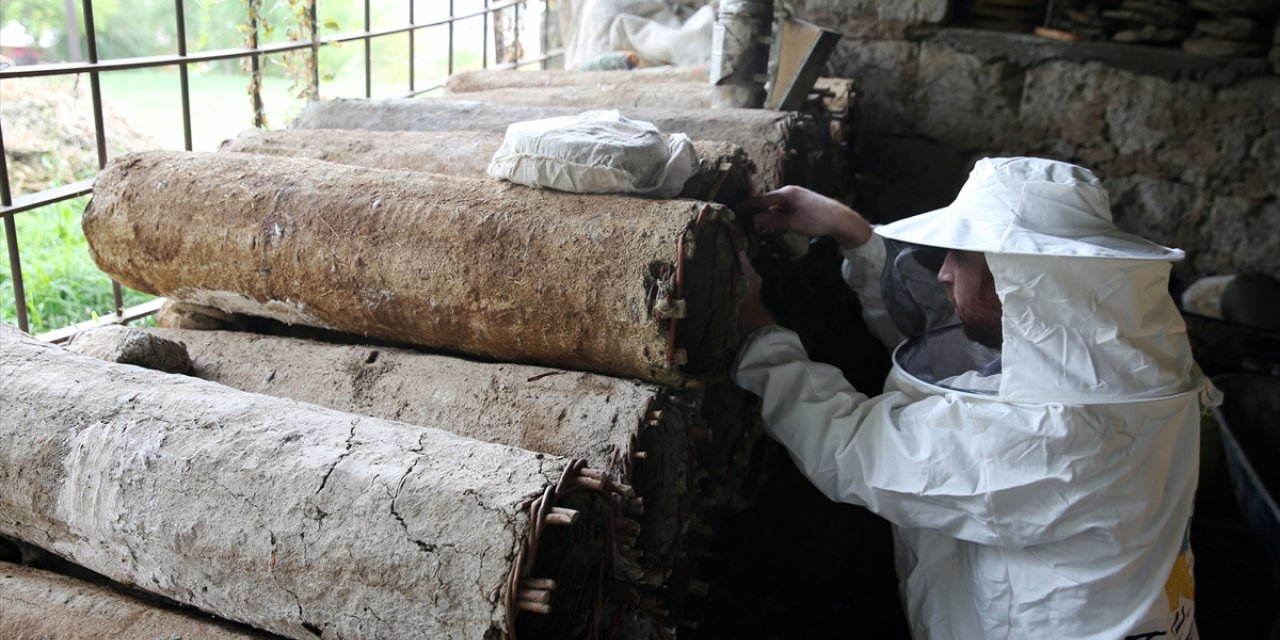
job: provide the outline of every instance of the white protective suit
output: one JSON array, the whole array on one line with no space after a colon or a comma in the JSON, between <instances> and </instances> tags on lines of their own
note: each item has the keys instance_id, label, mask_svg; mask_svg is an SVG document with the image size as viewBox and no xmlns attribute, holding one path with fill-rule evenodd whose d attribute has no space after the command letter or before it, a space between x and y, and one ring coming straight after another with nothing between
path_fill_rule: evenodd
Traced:
<instances>
[{"instance_id":1,"label":"white protective suit","mask_svg":"<svg viewBox=\"0 0 1280 640\"><path fill-rule=\"evenodd\" d=\"M1220 396L1195 365L1179 312L1167 291L1171 263L1184 255L1119 231L1113 226L1106 194L1092 173L1073 165L1032 158L982 159L952 206L877 228L871 243L846 253L845 276L862 298L869 325L883 340L894 334L880 301L879 272L884 263L884 238L933 246L984 252L1002 304L1003 345L985 361L975 356L967 372L937 365L957 353L980 353L957 326L900 343L883 394L870 398L851 387L834 367L810 361L794 333L768 326L749 337L733 373L738 385L761 396L767 427L816 486L833 500L865 506L894 524L900 587L914 638L973 640L984 638L1195 638L1192 558L1187 539L1198 474L1200 405L1216 403Z\"/></svg>"}]
</instances>

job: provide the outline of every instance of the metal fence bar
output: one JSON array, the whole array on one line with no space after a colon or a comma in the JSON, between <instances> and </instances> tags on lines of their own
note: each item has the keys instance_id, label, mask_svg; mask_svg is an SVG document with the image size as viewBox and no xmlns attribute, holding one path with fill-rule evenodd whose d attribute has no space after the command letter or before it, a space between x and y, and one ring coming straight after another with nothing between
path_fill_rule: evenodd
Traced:
<instances>
[{"instance_id":1,"label":"metal fence bar","mask_svg":"<svg viewBox=\"0 0 1280 640\"><path fill-rule=\"evenodd\" d=\"M174 2L178 41L178 54L99 60L92 0L81 0L88 60L23 66L0 69L0 79L89 74L95 129L95 144L99 169L104 168L108 159L100 76L103 72L171 66L178 66L181 84L184 146L189 151L193 146L189 68L191 64L250 57L253 76L260 78L262 56L309 48L312 56L310 98L319 99L319 50L323 46L357 40L363 41L365 50L365 95L372 98L372 38L404 33L409 35L410 74L408 98L443 87L447 78L435 80L420 89L416 79L416 31L446 25L448 30L448 74L455 72L455 22L478 17L483 21L481 67L488 69L513 69L532 64L547 66L547 61L564 54L562 50L548 51L543 45L543 55L525 59L520 48L520 5L526 0L484 0L482 9L461 15L456 14L455 0L450 0L448 17L418 24L411 0L408 25L372 30L370 0L365 0L364 31L320 37L317 21L317 1L310 2L308 10L311 26L310 40L264 44L260 42L257 12L261 5L260 0L251 0L251 46L192 53L187 48L184 1ZM16 214L92 192L92 178L13 199L10 189L8 165L0 153L0 218L3 216L19 325L24 330L29 330L15 219ZM500 25L497 13L513 7L515 36L512 62L497 59L496 41L493 65L489 60L490 25L491 14L495 30ZM121 286L113 281L114 314L101 318L99 322L128 320L154 311L158 303L149 303L124 310ZM255 120L262 107L260 92L253 91ZM5 150L3 136L0 130L0 152ZM547 9L544 4L543 19L547 19Z\"/></svg>"},{"instance_id":2,"label":"metal fence bar","mask_svg":"<svg viewBox=\"0 0 1280 640\"><path fill-rule=\"evenodd\" d=\"M7 206L0 206L0 215L8 216L76 197L91 192L94 179L90 178L66 185L51 188L44 191L13 199L11 204Z\"/></svg>"},{"instance_id":3,"label":"metal fence bar","mask_svg":"<svg viewBox=\"0 0 1280 640\"><path fill-rule=\"evenodd\" d=\"M184 60L179 66L184 139L184 148L189 151L193 149L192 136L188 66ZM187 54L184 2L183 0L175 0L175 9L177 26L178 52L179 57L186 58Z\"/></svg>"},{"instance_id":4,"label":"metal fence bar","mask_svg":"<svg viewBox=\"0 0 1280 640\"><path fill-rule=\"evenodd\" d=\"M99 169L105 168L107 160L107 153L99 70L93 69L89 71L97 156ZM96 64L98 60L96 41L96 30L93 11L92 0L82 0L84 18L86 43L89 63ZM112 291L115 313L120 314L123 309L123 292L118 282L112 280Z\"/></svg>"},{"instance_id":5,"label":"metal fence bar","mask_svg":"<svg viewBox=\"0 0 1280 640\"><path fill-rule=\"evenodd\" d=\"M317 18L318 14L317 9L318 0L310 0L308 12L311 32L310 37L311 59L311 83L308 94L310 100L319 100L319 54L320 42Z\"/></svg>"},{"instance_id":6,"label":"metal fence bar","mask_svg":"<svg viewBox=\"0 0 1280 640\"><path fill-rule=\"evenodd\" d=\"M16 229L16 223L12 215L5 215L4 220L4 227L11 272L19 328L23 331L29 331L29 325L25 306L26 300L22 277L21 264L18 248Z\"/></svg>"},{"instance_id":7,"label":"metal fence bar","mask_svg":"<svg viewBox=\"0 0 1280 640\"><path fill-rule=\"evenodd\" d=\"M261 96L261 82L262 76L259 31L259 13L261 9L261 0L248 0L248 6L250 22L250 49L254 52L250 56L252 77L251 82L252 89L251 93L255 127L260 128L265 127L264 114L264 107Z\"/></svg>"},{"instance_id":8,"label":"metal fence bar","mask_svg":"<svg viewBox=\"0 0 1280 640\"><path fill-rule=\"evenodd\" d=\"M95 319L83 321L69 326L47 332L36 337L48 343L60 343L65 342L78 333L94 327L136 320L157 313L163 304L163 299L154 299Z\"/></svg>"},{"instance_id":9,"label":"metal fence bar","mask_svg":"<svg viewBox=\"0 0 1280 640\"><path fill-rule=\"evenodd\" d=\"M408 32L409 48L409 86L410 94L415 90L415 31L411 30ZM409 0L409 21L411 28L415 22L415 8L416 2Z\"/></svg>"},{"instance_id":10,"label":"metal fence bar","mask_svg":"<svg viewBox=\"0 0 1280 640\"><path fill-rule=\"evenodd\" d=\"M371 72L372 68L371 57L372 53L371 48L372 38L364 38L365 68L365 98L372 98L372 79ZM364 0L364 31L368 34L371 30L371 0Z\"/></svg>"},{"instance_id":11,"label":"metal fence bar","mask_svg":"<svg viewBox=\"0 0 1280 640\"><path fill-rule=\"evenodd\" d=\"M60 75L97 71L112 71L167 66L173 66L183 62L194 63L246 57L259 54L269 55L312 47L314 43L303 41L289 41L277 43L261 44L257 49L243 48L232 48L190 53L185 58L179 55L144 56L113 59L94 63L82 62L56 63L40 65L29 65L0 69L0 79ZM421 24L370 31L366 33L355 32L314 39L315 44L320 46L391 35L446 25L500 11L523 0L510 0L499 4L495 4L487 9Z\"/></svg>"},{"instance_id":12,"label":"metal fence bar","mask_svg":"<svg viewBox=\"0 0 1280 640\"><path fill-rule=\"evenodd\" d=\"M23 331L29 331L29 326L26 309L26 301L22 275L21 262L18 249L16 229L16 222L12 214L5 214L3 220L9 262L19 328ZM0 202L6 209L12 205L12 198L8 177L7 162L3 153L0 153ZM4 148L2 127L0 129L0 149Z\"/></svg>"}]
</instances>

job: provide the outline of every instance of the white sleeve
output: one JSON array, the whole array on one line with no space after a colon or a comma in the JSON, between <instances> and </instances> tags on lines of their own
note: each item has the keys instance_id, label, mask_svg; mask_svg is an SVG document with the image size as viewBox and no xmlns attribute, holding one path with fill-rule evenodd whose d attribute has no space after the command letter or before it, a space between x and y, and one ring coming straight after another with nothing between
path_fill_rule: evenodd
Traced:
<instances>
[{"instance_id":1,"label":"white sleeve","mask_svg":"<svg viewBox=\"0 0 1280 640\"><path fill-rule=\"evenodd\" d=\"M762 397L762 413L771 436L786 447L804 475L829 499L865 506L898 526L934 529L953 537L985 544L1018 548L1081 532L1096 524L1097 497L1115 494L1114 484L1107 479L1117 468L1099 455L1100 442L1078 436L1053 412L1024 414L1006 403L971 403L953 394L913 398L897 390L870 397L855 390L835 367L810 361L795 333L774 325L754 333L740 354L732 375L739 386ZM1120 455L1132 440L1112 437L1100 446ZM1037 456L1044 450L1054 455Z\"/></svg>"},{"instance_id":2,"label":"white sleeve","mask_svg":"<svg viewBox=\"0 0 1280 640\"><path fill-rule=\"evenodd\" d=\"M842 265L842 275L845 281L857 294L861 305L864 322L873 335L889 348L893 349L905 338L891 319L884 305L880 282L886 259L886 250L883 238L873 233L868 241L859 247L841 251L845 259Z\"/></svg>"}]
</instances>

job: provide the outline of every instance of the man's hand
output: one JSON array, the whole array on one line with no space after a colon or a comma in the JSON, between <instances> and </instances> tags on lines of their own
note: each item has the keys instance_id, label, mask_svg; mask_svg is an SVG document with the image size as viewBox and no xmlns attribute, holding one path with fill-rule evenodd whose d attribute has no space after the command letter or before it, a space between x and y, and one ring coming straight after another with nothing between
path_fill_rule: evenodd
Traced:
<instances>
[{"instance_id":1,"label":"man's hand","mask_svg":"<svg viewBox=\"0 0 1280 640\"><path fill-rule=\"evenodd\" d=\"M736 205L735 209L754 214L754 222L759 228L787 230L813 237L832 236L843 249L852 249L866 243L872 232L870 224L857 212L837 201L801 187L786 186L761 196L744 200Z\"/></svg>"},{"instance_id":2,"label":"man's hand","mask_svg":"<svg viewBox=\"0 0 1280 640\"><path fill-rule=\"evenodd\" d=\"M762 327L777 323L763 303L761 295L761 279L750 263L745 253L740 251L738 255L741 268L747 283L747 291L745 296L739 304L738 313L738 326L740 335L744 337Z\"/></svg>"}]
</instances>

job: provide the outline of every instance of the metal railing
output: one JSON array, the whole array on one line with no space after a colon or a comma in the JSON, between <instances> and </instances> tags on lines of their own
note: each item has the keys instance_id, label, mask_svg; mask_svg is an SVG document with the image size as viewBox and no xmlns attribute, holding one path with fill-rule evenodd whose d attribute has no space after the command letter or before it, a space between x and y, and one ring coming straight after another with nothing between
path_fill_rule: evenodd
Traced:
<instances>
[{"instance_id":1,"label":"metal railing","mask_svg":"<svg viewBox=\"0 0 1280 640\"><path fill-rule=\"evenodd\" d=\"M188 53L183 0L174 0L178 54L99 60L92 0L81 0L88 60L59 63L30 65L0 69L0 80L49 76L89 74L98 168L102 169L107 164L107 138L104 126L100 74L126 70L177 66L179 73L184 142L186 151L193 149L189 65L222 60L250 58L254 74L262 56L309 49L312 60L308 91L311 100L320 94L319 53L322 48L355 41L364 42L364 91L366 99L373 96L372 40L399 34L408 34L409 78L407 91L397 97L412 97L440 89L455 70L454 26L461 21L483 20L481 64L482 68L509 69L545 63L562 55L560 48L548 50L544 29L540 55L526 58L520 46L521 10L528 0L483 0L483 9L455 15L455 0L448 0L448 17L417 23L413 1L409 2L408 24L375 30L371 23L371 0L363 0L363 30L321 37L316 23L317 0L310 4L311 38L266 44L259 43L259 26L248 6L245 11L251 27L251 46ZM0 216L3 220L19 328L29 330L17 233L15 215L92 192L93 177L15 198L11 194L10 174L4 152L3 122L0 118ZM415 34L421 30L444 27L448 30L448 74L418 87L415 76ZM505 10L511 10L516 54L513 60L489 65L489 44L492 36L491 23ZM154 312L157 305L152 302L125 310L121 286L113 280L114 313L67 329L72 330L87 324L128 321ZM70 336L69 331L58 331L45 336L55 342ZM252 83L252 101L261 105L260 84ZM538 19L547 24L546 4Z\"/></svg>"}]
</instances>

